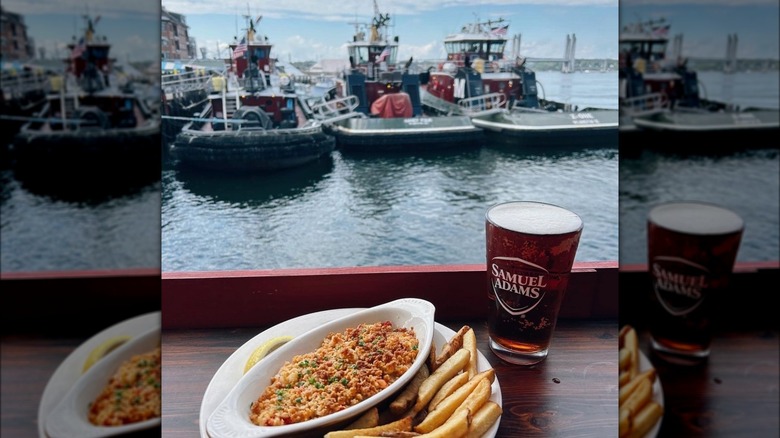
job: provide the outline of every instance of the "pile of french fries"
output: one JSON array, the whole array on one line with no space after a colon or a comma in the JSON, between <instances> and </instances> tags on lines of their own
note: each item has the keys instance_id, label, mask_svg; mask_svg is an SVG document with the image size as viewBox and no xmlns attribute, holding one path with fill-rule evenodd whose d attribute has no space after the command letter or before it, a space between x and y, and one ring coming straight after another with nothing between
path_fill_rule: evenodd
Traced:
<instances>
[{"instance_id":1,"label":"pile of french fries","mask_svg":"<svg viewBox=\"0 0 780 438\"><path fill-rule=\"evenodd\" d=\"M464 325L443 347L439 354L433 344L427 362L386 408L372 408L345 429L326 433L324 438L392 437L399 438L414 437L437 438L478 438L484 435L498 419L502 412L501 406L490 400L495 373L492 368L482 372L477 369L477 345L474 329Z\"/></svg>"},{"instance_id":2,"label":"pile of french fries","mask_svg":"<svg viewBox=\"0 0 780 438\"><path fill-rule=\"evenodd\" d=\"M651 367L640 372L638 337L634 327L625 324L619 331L619 438L640 438L645 436L653 427L663 414L663 407L653 399L653 386L657 377L655 368Z\"/></svg>"}]
</instances>

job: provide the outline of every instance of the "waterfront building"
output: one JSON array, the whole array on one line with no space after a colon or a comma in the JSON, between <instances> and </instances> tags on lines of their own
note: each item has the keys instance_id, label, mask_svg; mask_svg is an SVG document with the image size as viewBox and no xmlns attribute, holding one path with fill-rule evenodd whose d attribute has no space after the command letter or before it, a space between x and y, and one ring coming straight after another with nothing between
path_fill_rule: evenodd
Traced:
<instances>
[{"instance_id":1,"label":"waterfront building","mask_svg":"<svg viewBox=\"0 0 780 438\"><path fill-rule=\"evenodd\" d=\"M197 59L197 47L195 39L189 35L189 26L187 25L185 15L172 12L162 6L161 15L161 57L163 60L172 59Z\"/></svg>"},{"instance_id":2,"label":"waterfront building","mask_svg":"<svg viewBox=\"0 0 780 438\"><path fill-rule=\"evenodd\" d=\"M27 33L27 28L22 15L8 11L0 6L0 38L2 42L2 60L7 61L25 61L34 57L35 53L35 48L33 39Z\"/></svg>"}]
</instances>

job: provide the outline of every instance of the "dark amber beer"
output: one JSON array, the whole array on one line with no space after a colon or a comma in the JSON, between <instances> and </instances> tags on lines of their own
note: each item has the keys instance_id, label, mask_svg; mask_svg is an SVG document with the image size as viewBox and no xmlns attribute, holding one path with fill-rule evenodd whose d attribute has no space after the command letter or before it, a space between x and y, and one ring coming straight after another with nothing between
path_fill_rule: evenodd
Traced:
<instances>
[{"instance_id":1,"label":"dark amber beer","mask_svg":"<svg viewBox=\"0 0 780 438\"><path fill-rule=\"evenodd\" d=\"M500 358L513 364L530 365L543 361L547 356L561 303L564 297L583 226L581 218L576 214L561 207L545 203L525 201L517 201L494 205L486 212L486 236L488 311L488 324L491 350Z\"/></svg>"},{"instance_id":2,"label":"dark amber beer","mask_svg":"<svg viewBox=\"0 0 780 438\"><path fill-rule=\"evenodd\" d=\"M656 206L648 213L648 267L652 281L651 300L653 304L649 321L652 347L657 354L668 361L685 364L696 364L707 358L710 352L712 308L716 294L727 287L739 247L744 225L739 215L725 208L712 204L696 202L672 202Z\"/></svg>"}]
</instances>

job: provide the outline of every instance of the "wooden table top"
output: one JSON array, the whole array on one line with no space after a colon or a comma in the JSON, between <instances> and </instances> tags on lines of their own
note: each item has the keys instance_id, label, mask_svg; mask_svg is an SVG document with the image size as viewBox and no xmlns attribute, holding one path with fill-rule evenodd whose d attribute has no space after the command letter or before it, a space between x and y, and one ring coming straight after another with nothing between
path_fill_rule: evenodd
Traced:
<instances>
[{"instance_id":1,"label":"wooden table top","mask_svg":"<svg viewBox=\"0 0 780 438\"><path fill-rule=\"evenodd\" d=\"M435 291L430 293L447 311L439 322L456 331L466 323L476 330L479 349L496 371L501 388L504 410L499 429L498 437L534 436L545 437L617 437L618 349L617 335L620 324L630 323L638 329L641 348L648 354L644 302L637 292L647 288L646 272L639 270L620 273L620 313L602 303L583 313L577 309L589 300L598 303L602 296L593 292L569 307L568 317L559 319L549 358L534 367L522 367L503 363L489 351L484 317L462 315L480 312L475 306L447 306L453 295ZM665 410L659 437L780 437L780 325L773 305L754 307L749 300L732 300L723 306L723 319L716 332L709 360L703 366L682 368L668 365L647 354L659 372L663 390ZM60 300L44 314L33 304L64 296L59 286L62 280L3 282L5 296L14 298L3 308L4 324L15 329L2 334L2 399L0 403L0 437L37 437L39 404L48 380L69 354L110 321L96 321L93 327L79 327L71 323L75 319L87 321L94 311L75 304L91 300ZM196 325L163 329L163 429L154 433L168 437L199 437L199 413L206 388L219 367L238 348L264 328L200 328ZM456 272L380 273L391 290L400 282L407 284L410 277L462 289L481 287L481 272L460 269ZM143 280L159 286L159 280L149 275L105 282L127 287L111 289L119 296L139 298L138 293L149 290L136 308L115 307L120 319L160 308L159 292L137 283ZM766 291L765 284L778 284L780 271L776 264L739 275L733 292ZM237 297L254 294L259 287L278 286L280 279L259 277L231 279ZM601 288L612 283L609 270L595 270L596 275L583 271L578 289L587 292L587 287ZM95 298L106 292L101 277L81 282ZM337 292L355 281L352 275L325 277ZM182 294L197 290L200 284L188 279L181 284ZM296 277L309 282L307 275L284 276L284 284L297 286ZM276 295L266 294L260 302L264 305ZM350 301L350 305L368 306L373 303Z\"/></svg>"},{"instance_id":2,"label":"wooden table top","mask_svg":"<svg viewBox=\"0 0 780 438\"><path fill-rule=\"evenodd\" d=\"M649 333L644 330L638 331L640 347L656 369L661 382L664 397L665 411L658 437L780 437L780 387L777 380L780 375L780 347L777 330L753 329L730 332L719 332L713 340L710 356L705 363L694 366L682 366L668 363L653 354L650 345Z\"/></svg>"},{"instance_id":3,"label":"wooden table top","mask_svg":"<svg viewBox=\"0 0 780 438\"><path fill-rule=\"evenodd\" d=\"M443 323L455 331L466 322L477 330L480 351L496 370L502 393L504 413L501 420L498 436L594 437L617 436L617 323L609 320L561 320L558 324L550 355L542 364L527 368L502 363L489 351L485 326L477 321L453 321ZM718 437L777 437L780 429L780 387L778 381L780 362L777 330L748 329L737 332L720 332L713 342L711 357L704 366L682 368L668 365L648 355L659 372L664 394L665 412L659 437L697 436ZM198 418L203 395L215 372L235 350L258 333L262 329L220 329L198 330L165 330L163 337L163 436L168 437L193 437L199 434ZM40 399L49 378L68 354L86 339L78 337L55 338L38 335L15 335L2 338L2 437L37 437L37 416ZM648 344L646 332L640 331L640 345L646 353Z\"/></svg>"}]
</instances>

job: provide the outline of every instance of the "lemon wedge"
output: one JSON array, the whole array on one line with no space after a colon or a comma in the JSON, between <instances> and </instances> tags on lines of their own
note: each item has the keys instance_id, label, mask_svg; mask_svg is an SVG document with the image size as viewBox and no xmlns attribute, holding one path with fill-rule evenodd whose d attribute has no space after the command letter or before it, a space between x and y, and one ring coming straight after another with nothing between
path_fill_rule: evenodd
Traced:
<instances>
[{"instance_id":1,"label":"lemon wedge","mask_svg":"<svg viewBox=\"0 0 780 438\"><path fill-rule=\"evenodd\" d=\"M246 363L244 369L244 374L250 370L254 365L269 354L294 338L291 336L278 336L265 342L253 351Z\"/></svg>"},{"instance_id":2,"label":"lemon wedge","mask_svg":"<svg viewBox=\"0 0 780 438\"><path fill-rule=\"evenodd\" d=\"M99 360L118 347L129 340L132 337L125 335L121 335L119 336L115 336L105 340L91 351L83 364L82 373L86 372L87 370Z\"/></svg>"}]
</instances>

